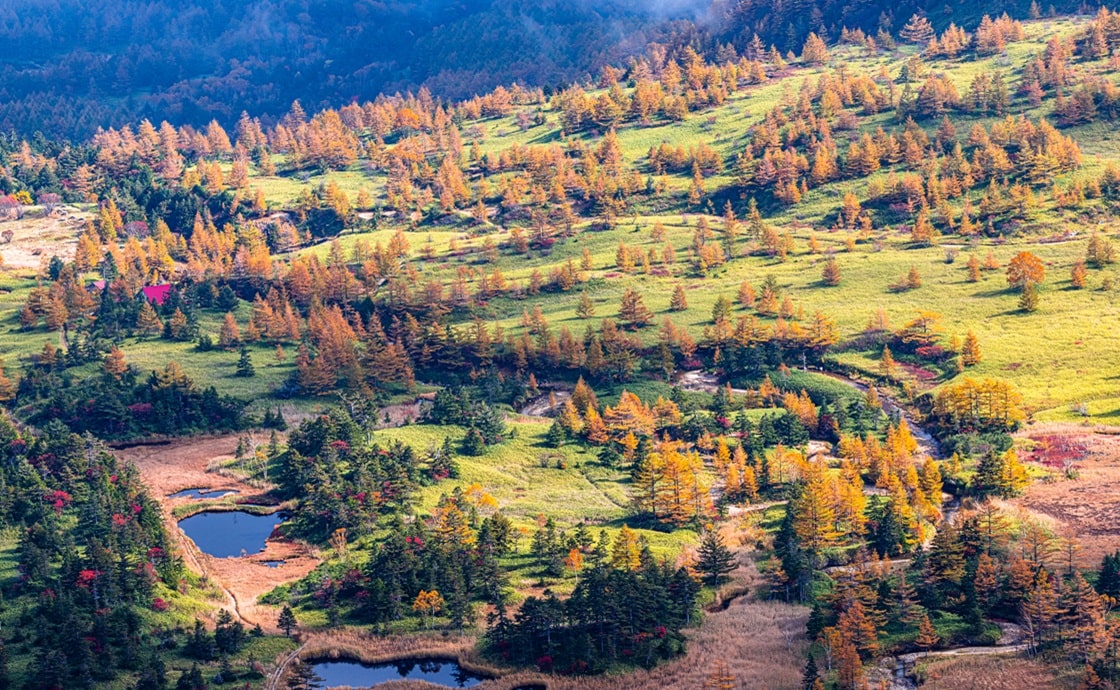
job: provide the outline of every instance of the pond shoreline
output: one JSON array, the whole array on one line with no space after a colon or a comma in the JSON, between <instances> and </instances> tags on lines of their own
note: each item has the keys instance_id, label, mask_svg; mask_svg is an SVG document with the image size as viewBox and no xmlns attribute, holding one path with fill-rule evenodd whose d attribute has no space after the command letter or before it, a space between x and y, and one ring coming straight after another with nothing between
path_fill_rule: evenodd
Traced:
<instances>
[{"instance_id":1,"label":"pond shoreline","mask_svg":"<svg viewBox=\"0 0 1120 690\"><path fill-rule=\"evenodd\" d=\"M495 681L516 670L500 668L488 663L479 656L476 650L478 638L472 635L446 636L432 634L380 636L352 629L336 631L317 631L304 633L305 640L299 648L279 662L278 666L264 686L266 690L278 690L288 678L296 663L316 663L336 661L350 661L368 665L376 665L437 660L454 662L463 670L486 681ZM409 682L402 679L398 682Z\"/></svg>"}]
</instances>

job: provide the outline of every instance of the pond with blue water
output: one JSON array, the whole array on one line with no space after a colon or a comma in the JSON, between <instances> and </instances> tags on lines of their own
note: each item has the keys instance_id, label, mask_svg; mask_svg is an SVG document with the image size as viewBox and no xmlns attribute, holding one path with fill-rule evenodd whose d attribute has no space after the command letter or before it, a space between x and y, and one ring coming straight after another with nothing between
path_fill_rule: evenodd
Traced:
<instances>
[{"instance_id":1,"label":"pond with blue water","mask_svg":"<svg viewBox=\"0 0 1120 690\"><path fill-rule=\"evenodd\" d=\"M479 684L484 678L461 668L456 661L444 659L426 659L370 664L349 660L328 660L312 662L311 667L318 678L312 686L324 690L340 687L369 688L391 681L404 679L419 680L450 688L467 688Z\"/></svg>"},{"instance_id":2,"label":"pond with blue water","mask_svg":"<svg viewBox=\"0 0 1120 690\"><path fill-rule=\"evenodd\" d=\"M243 511L206 511L191 516L178 522L180 528L204 553L218 558L235 557L257 553L265 548L265 542L285 517L282 513L259 515Z\"/></svg>"}]
</instances>

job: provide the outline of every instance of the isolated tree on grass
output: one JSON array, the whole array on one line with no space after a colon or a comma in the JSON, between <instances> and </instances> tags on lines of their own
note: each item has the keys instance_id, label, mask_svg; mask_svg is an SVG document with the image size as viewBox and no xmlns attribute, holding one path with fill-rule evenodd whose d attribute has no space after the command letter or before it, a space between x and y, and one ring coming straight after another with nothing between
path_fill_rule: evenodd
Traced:
<instances>
[{"instance_id":1,"label":"isolated tree on grass","mask_svg":"<svg viewBox=\"0 0 1120 690\"><path fill-rule=\"evenodd\" d=\"M247 348L243 345L240 350L240 355L236 370L236 376L241 377L251 377L255 376L255 370L252 363L251 357Z\"/></svg>"},{"instance_id":2,"label":"isolated tree on grass","mask_svg":"<svg viewBox=\"0 0 1120 690\"><path fill-rule=\"evenodd\" d=\"M889 347L888 346L884 346L880 360L879 367L879 373L883 376L889 378L893 377L897 366Z\"/></svg>"},{"instance_id":3,"label":"isolated tree on grass","mask_svg":"<svg viewBox=\"0 0 1120 690\"><path fill-rule=\"evenodd\" d=\"M640 294L632 288L627 288L622 295L619 315L619 319L623 325L632 328L640 328L646 326L653 319L653 313L645 306Z\"/></svg>"},{"instance_id":4,"label":"isolated tree on grass","mask_svg":"<svg viewBox=\"0 0 1120 690\"><path fill-rule=\"evenodd\" d=\"M717 298L712 310L712 322L717 323L730 317L732 306L730 299L723 295Z\"/></svg>"},{"instance_id":5,"label":"isolated tree on grass","mask_svg":"<svg viewBox=\"0 0 1120 690\"><path fill-rule=\"evenodd\" d=\"M982 357L978 339L972 330L970 330L964 340L961 351L962 362L964 366L973 366L977 364L981 361Z\"/></svg>"},{"instance_id":6,"label":"isolated tree on grass","mask_svg":"<svg viewBox=\"0 0 1120 690\"><path fill-rule=\"evenodd\" d=\"M976 256L973 253L969 258L968 265L967 263L968 276L967 281L973 283L981 281L981 268L980 263Z\"/></svg>"},{"instance_id":7,"label":"isolated tree on grass","mask_svg":"<svg viewBox=\"0 0 1120 690\"><path fill-rule=\"evenodd\" d=\"M1071 269L1071 275L1070 279L1071 287L1077 289L1082 289L1086 287L1087 273L1086 265L1084 261L1076 261Z\"/></svg>"},{"instance_id":8,"label":"isolated tree on grass","mask_svg":"<svg viewBox=\"0 0 1120 690\"><path fill-rule=\"evenodd\" d=\"M1106 238L1095 232L1091 235L1088 243L1085 262L1095 268L1100 268L1115 261L1115 252L1112 243Z\"/></svg>"},{"instance_id":9,"label":"isolated tree on grass","mask_svg":"<svg viewBox=\"0 0 1120 690\"><path fill-rule=\"evenodd\" d=\"M840 284L841 278L841 271L839 266L834 257L829 257L826 262L822 270L822 282L828 286L836 286Z\"/></svg>"},{"instance_id":10,"label":"isolated tree on grass","mask_svg":"<svg viewBox=\"0 0 1120 690\"><path fill-rule=\"evenodd\" d=\"M595 311L594 306L588 294L585 291L581 293L579 302L576 308L576 313L579 318L583 319L587 319L593 316Z\"/></svg>"},{"instance_id":11,"label":"isolated tree on grass","mask_svg":"<svg viewBox=\"0 0 1120 690\"><path fill-rule=\"evenodd\" d=\"M240 332L235 319L231 312L227 312L219 333L219 345L224 348L231 348L239 343L241 339Z\"/></svg>"},{"instance_id":12,"label":"isolated tree on grass","mask_svg":"<svg viewBox=\"0 0 1120 690\"><path fill-rule=\"evenodd\" d=\"M1008 265L1006 277L1008 284L1021 290L1025 289L1027 285L1036 286L1042 283L1045 277L1045 266L1039 257L1027 251L1021 251L1012 258Z\"/></svg>"},{"instance_id":13,"label":"isolated tree on grass","mask_svg":"<svg viewBox=\"0 0 1120 690\"><path fill-rule=\"evenodd\" d=\"M684 311L688 307L686 295L683 286L678 283L675 287L670 303L670 311Z\"/></svg>"},{"instance_id":14,"label":"isolated tree on grass","mask_svg":"<svg viewBox=\"0 0 1120 690\"><path fill-rule=\"evenodd\" d=\"M905 287L908 289L916 289L920 287L922 283L921 276L916 266L911 266L909 271L905 279Z\"/></svg>"}]
</instances>

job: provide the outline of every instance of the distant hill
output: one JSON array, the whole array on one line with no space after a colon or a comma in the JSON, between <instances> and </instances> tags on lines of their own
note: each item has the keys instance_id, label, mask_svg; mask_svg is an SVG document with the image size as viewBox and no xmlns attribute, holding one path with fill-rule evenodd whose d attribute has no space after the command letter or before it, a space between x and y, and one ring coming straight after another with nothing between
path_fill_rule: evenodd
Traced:
<instances>
[{"instance_id":1,"label":"distant hill","mask_svg":"<svg viewBox=\"0 0 1120 690\"><path fill-rule=\"evenodd\" d=\"M148 119L198 125L215 118L228 126L245 110L267 122L286 111L296 98L309 110L426 86L436 97L463 98L514 82L545 87L575 82L609 64L621 65L656 41L672 48L689 45L708 55L725 45L742 51L755 35L784 51L799 49L810 30L835 41L844 27L896 32L914 12L925 12L938 30L952 22L971 30L983 13L1028 17L1031 0L972 2L856 0L576 0L10 0L0 4L0 129L27 135L40 131L51 137L87 137L99 127ZM1056 11L1091 10L1072 0L1058 0ZM1046 2L1035 10L1048 13L1052 6Z\"/></svg>"},{"instance_id":2,"label":"distant hill","mask_svg":"<svg viewBox=\"0 0 1120 690\"><path fill-rule=\"evenodd\" d=\"M265 116L282 114L297 97L310 109L427 85L439 96L462 98L515 80L538 86L565 83L643 50L650 41L667 39L673 30L688 30L690 22L676 27L669 19L695 17L695 3L612 0L603 3L511 0L347 0L13 0L0 4L0 128L29 134L39 130L54 136L89 136L97 127L148 118L179 123L232 122L244 110Z\"/></svg>"}]
</instances>

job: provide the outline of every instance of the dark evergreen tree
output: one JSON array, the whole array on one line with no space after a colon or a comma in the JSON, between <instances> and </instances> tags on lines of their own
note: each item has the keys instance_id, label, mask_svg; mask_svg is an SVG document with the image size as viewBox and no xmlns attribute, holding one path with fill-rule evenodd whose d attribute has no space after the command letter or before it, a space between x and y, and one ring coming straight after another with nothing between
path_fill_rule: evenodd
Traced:
<instances>
[{"instance_id":1,"label":"dark evergreen tree","mask_svg":"<svg viewBox=\"0 0 1120 690\"><path fill-rule=\"evenodd\" d=\"M696 569L701 574L703 582L710 587L715 587L728 580L727 575L734 571L738 565L735 555L727 548L723 539L717 530L708 530L703 537L699 548Z\"/></svg>"},{"instance_id":2,"label":"dark evergreen tree","mask_svg":"<svg viewBox=\"0 0 1120 690\"><path fill-rule=\"evenodd\" d=\"M286 636L291 637L291 632L293 627L296 627L296 614L293 614L290 606L284 606L280 611L280 616L277 620L277 624Z\"/></svg>"},{"instance_id":3,"label":"dark evergreen tree","mask_svg":"<svg viewBox=\"0 0 1120 690\"><path fill-rule=\"evenodd\" d=\"M241 346L238 363L236 369L236 376L241 377L251 377L255 376L255 371L249 351L245 346Z\"/></svg>"},{"instance_id":4,"label":"dark evergreen tree","mask_svg":"<svg viewBox=\"0 0 1120 690\"><path fill-rule=\"evenodd\" d=\"M1096 585L1096 589L1100 594L1110 596L1116 598L1120 598L1120 551L1104 556L1097 581Z\"/></svg>"}]
</instances>

